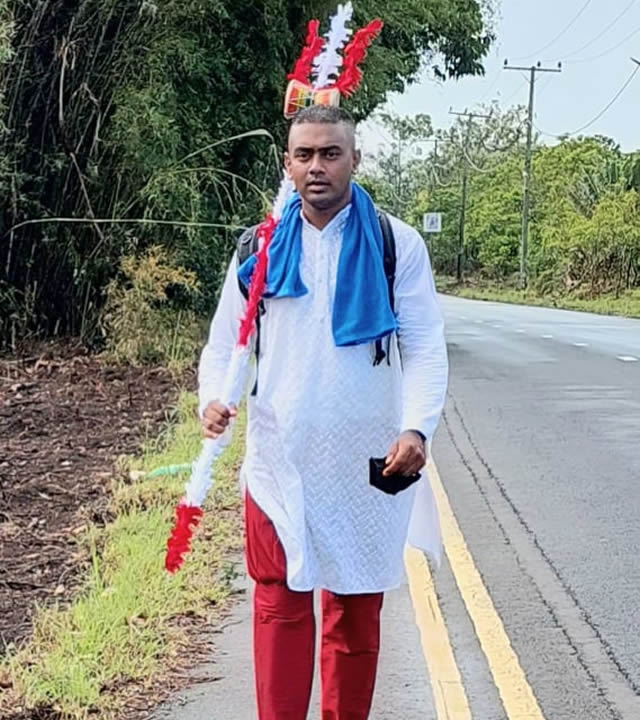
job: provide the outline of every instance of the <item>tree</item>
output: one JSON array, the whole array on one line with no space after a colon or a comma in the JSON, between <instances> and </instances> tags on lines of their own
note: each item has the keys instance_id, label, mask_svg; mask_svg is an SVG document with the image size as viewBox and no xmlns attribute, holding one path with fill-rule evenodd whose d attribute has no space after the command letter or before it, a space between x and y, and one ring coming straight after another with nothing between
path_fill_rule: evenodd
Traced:
<instances>
[{"instance_id":1,"label":"tree","mask_svg":"<svg viewBox=\"0 0 640 720\"><path fill-rule=\"evenodd\" d=\"M104 290L126 254L140 254L153 243L166 247L179 264L196 271L201 282L200 310L210 312L233 245L233 232L189 226L96 224L94 218L146 219L241 226L261 215L264 199L260 191L273 189L280 162L278 155L286 130L281 110L284 79L300 49L309 17L326 17L336 5L325 1L242 3L220 0L58 0L35 5L25 0L4 0L16 27L13 59L4 55L0 85L5 101L0 173L3 195L0 297L1 339L37 331L93 335L104 299ZM386 21L382 36L370 52L363 89L348 105L359 120L366 117L393 91L401 91L427 62L440 77L482 73L481 61L492 41L485 7L475 0L402 0L392 4L369 0L358 3L356 21L359 25L379 14ZM31 218L87 218L84 225L20 225ZM264 138L246 137L225 143L220 141L258 128L268 128L275 140L271 148Z\"/></svg>"},{"instance_id":2,"label":"tree","mask_svg":"<svg viewBox=\"0 0 640 720\"><path fill-rule=\"evenodd\" d=\"M553 147L538 145L534 148L531 218L530 258L533 287L542 293L619 294L640 284L640 248L639 153L622 154L616 142L608 137L566 138ZM403 186L405 203L401 207L405 219L421 230L424 212L442 212L443 232L429 238L434 267L438 273L452 274L456 269L462 201L459 177L465 164L469 173L465 258L466 272L482 279L508 284L516 278L519 266L521 224L524 108L513 108L503 113L495 106L487 109L490 118L468 125L466 119L458 119L448 131L433 133L440 145L424 159L411 161L409 174L418 181ZM366 177L378 199L393 199L395 184L393 158L380 153L375 170ZM411 127L394 119L396 128Z\"/></svg>"},{"instance_id":3,"label":"tree","mask_svg":"<svg viewBox=\"0 0 640 720\"><path fill-rule=\"evenodd\" d=\"M477 269L481 263L478 254L485 243L497 243L501 250L495 257L496 262L485 265L486 272L501 277L511 272L512 258L516 258L519 239L519 208L516 203L521 202L520 173L518 154L523 139L524 110L518 107L502 112L496 105L482 109L490 118L469 124L467 120L459 117L448 131L432 131L430 122L419 116L410 123L401 118L384 118L390 131L403 132L414 141L432 135L433 146L426 156L415 158L403 152L401 202L394 202L396 170L400 163L395 146L390 154L379 152L375 170L367 179L376 179L376 198L392 210L396 210L408 221L421 229L424 212L441 212L443 216L443 231L432 239L432 251L436 267L446 273L455 268L459 245L462 203L460 189L460 178L465 167L470 177L466 227L467 246L465 252L467 269ZM499 204L485 192L486 187L509 185Z\"/></svg>"},{"instance_id":4,"label":"tree","mask_svg":"<svg viewBox=\"0 0 640 720\"><path fill-rule=\"evenodd\" d=\"M379 113L376 117L388 132L393 141L388 148L381 148L373 158L376 167L373 174L364 173L362 180L373 188L378 204L399 216L404 216L408 205L413 199L421 184L421 166L415 152L420 142L428 139L433 133L430 116L421 114L410 117L404 117L389 113Z\"/></svg>"}]
</instances>

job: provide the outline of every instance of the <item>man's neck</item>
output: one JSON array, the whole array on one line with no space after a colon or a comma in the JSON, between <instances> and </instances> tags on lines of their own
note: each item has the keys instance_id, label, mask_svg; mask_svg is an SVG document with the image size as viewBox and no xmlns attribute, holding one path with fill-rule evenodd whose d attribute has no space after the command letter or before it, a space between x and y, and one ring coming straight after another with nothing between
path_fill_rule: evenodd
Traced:
<instances>
[{"instance_id":1,"label":"man's neck","mask_svg":"<svg viewBox=\"0 0 640 720\"><path fill-rule=\"evenodd\" d=\"M352 201L350 192L339 204L330 208L321 210L313 207L303 201L302 206L302 211L307 221L318 230L322 230Z\"/></svg>"}]
</instances>

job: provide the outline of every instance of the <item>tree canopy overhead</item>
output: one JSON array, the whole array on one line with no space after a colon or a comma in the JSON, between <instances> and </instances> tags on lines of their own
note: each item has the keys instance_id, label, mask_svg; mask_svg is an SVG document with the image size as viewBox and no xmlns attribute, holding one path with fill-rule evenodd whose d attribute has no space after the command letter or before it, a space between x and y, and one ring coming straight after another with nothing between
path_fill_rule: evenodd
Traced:
<instances>
[{"instance_id":1,"label":"tree canopy overhead","mask_svg":"<svg viewBox=\"0 0 640 720\"><path fill-rule=\"evenodd\" d=\"M188 227L82 224L15 225L34 218L137 218L241 225L255 220L262 207L257 188L272 189L279 161L263 138L246 138L222 144L218 141L258 128L269 129L279 146L286 131L281 109L286 76L302 46L307 21L314 16L325 21L335 8L334 2L307 2L215 0L2 0L0 111L1 122L0 181L3 197L0 292L0 330L3 340L35 331L93 334L107 285L123 255L136 254L152 243L165 246L179 263L196 272L203 284L202 310L211 308L232 243L229 233ZM401 91L427 63L442 78L482 73L482 60L492 41L487 9L481 0L363 0L356 5L354 23L360 25L379 15L386 22L382 35L368 55L364 88L349 105L357 118L365 118L393 91Z\"/></svg>"}]
</instances>

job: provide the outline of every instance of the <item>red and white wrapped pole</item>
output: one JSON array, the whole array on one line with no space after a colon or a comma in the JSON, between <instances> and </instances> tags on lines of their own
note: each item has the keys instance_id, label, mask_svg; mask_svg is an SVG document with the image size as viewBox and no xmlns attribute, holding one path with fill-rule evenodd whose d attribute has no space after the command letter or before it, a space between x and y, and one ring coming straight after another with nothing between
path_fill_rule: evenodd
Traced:
<instances>
[{"instance_id":1,"label":"red and white wrapped pole","mask_svg":"<svg viewBox=\"0 0 640 720\"><path fill-rule=\"evenodd\" d=\"M248 377L251 351L250 341L254 332L259 303L265 288L269 246L276 226L285 205L293 191L293 185L289 179L284 178L272 211L258 228L259 248L250 284L246 309L240 324L237 343L234 349L221 391L220 402L226 406L239 405ZM185 495L177 506L175 523L167 544L165 567L168 572L175 573L183 564L185 555L190 551L193 533L203 514L202 506L214 481L212 470L214 464L231 440L231 428L216 439L204 439L199 457L193 464L190 478L185 487Z\"/></svg>"}]
</instances>

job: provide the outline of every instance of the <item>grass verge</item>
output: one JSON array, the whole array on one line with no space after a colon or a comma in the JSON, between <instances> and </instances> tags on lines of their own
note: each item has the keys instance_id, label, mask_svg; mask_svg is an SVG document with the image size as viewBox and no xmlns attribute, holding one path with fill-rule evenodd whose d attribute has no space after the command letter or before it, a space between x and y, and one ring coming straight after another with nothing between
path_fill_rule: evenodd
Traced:
<instances>
[{"instance_id":1,"label":"grass verge","mask_svg":"<svg viewBox=\"0 0 640 720\"><path fill-rule=\"evenodd\" d=\"M188 462L198 454L201 438L193 394L184 394L180 399L172 422L162 436L147 444L141 457L128 463L128 469L139 473L124 473L115 484L112 502L115 520L104 529L92 528L85 539L91 558L91 571L85 587L70 607L38 610L31 642L10 656L0 669L12 687L11 710L45 708L54 716L74 720L85 718L121 718L132 689L152 685L180 664L181 651L187 640L184 617L208 619L222 609L232 590L233 558L241 548L242 530L237 475L243 451L244 415L239 418L232 443L215 468L216 484L210 496L193 548L182 570L172 577L163 570L164 552L175 506L188 475L184 474L146 479L141 473L158 467ZM194 660L189 654L187 666Z\"/></svg>"},{"instance_id":2,"label":"grass verge","mask_svg":"<svg viewBox=\"0 0 640 720\"><path fill-rule=\"evenodd\" d=\"M629 291L617 297L608 294L597 298L581 298L569 295L541 295L531 290L524 291L511 288L498 287L489 285L459 285L449 278L437 277L436 282L438 290L443 293L476 300L492 301L513 304L537 306L580 311L606 315L613 315L640 318L640 290Z\"/></svg>"}]
</instances>

